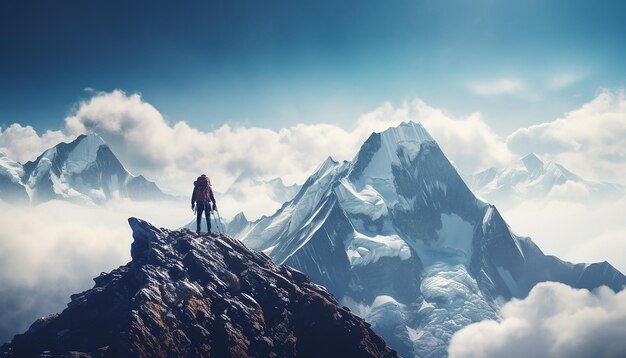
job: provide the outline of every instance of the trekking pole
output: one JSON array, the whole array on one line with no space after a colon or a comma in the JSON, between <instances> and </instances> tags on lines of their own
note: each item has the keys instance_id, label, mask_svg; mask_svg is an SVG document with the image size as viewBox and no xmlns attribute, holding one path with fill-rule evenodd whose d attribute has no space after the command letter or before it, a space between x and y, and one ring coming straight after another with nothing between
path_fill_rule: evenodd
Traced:
<instances>
[{"instance_id":1,"label":"trekking pole","mask_svg":"<svg viewBox=\"0 0 626 358\"><path fill-rule=\"evenodd\" d=\"M223 226L221 217L218 210L216 208L215 212L216 212L218 217L219 225L221 225L223 234L225 234L225 231Z\"/></svg>"},{"instance_id":2,"label":"trekking pole","mask_svg":"<svg viewBox=\"0 0 626 358\"><path fill-rule=\"evenodd\" d=\"M222 235L224 234L220 228L220 223L217 216L216 215L214 210L211 211L213 212L211 212L213 216L218 233L220 233Z\"/></svg>"},{"instance_id":3,"label":"trekking pole","mask_svg":"<svg viewBox=\"0 0 626 358\"><path fill-rule=\"evenodd\" d=\"M220 220L217 214L216 215L216 210L212 210L212 214L214 218L215 224L219 233L221 234L225 234L224 233L220 224L221 224Z\"/></svg>"}]
</instances>

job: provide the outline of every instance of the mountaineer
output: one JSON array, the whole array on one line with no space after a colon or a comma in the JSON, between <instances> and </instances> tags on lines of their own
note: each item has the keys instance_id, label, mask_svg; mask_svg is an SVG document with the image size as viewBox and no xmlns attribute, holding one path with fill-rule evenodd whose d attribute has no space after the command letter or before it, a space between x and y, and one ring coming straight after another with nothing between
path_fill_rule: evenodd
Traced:
<instances>
[{"instance_id":1,"label":"mountaineer","mask_svg":"<svg viewBox=\"0 0 626 358\"><path fill-rule=\"evenodd\" d=\"M207 226L208 234L211 234L211 220L210 218L212 210L217 210L216 202L212 190L210 180L204 173L194 182L194 187L191 199L191 206L193 211L195 209L197 217L197 228L196 232L200 234L202 214L204 210Z\"/></svg>"}]
</instances>

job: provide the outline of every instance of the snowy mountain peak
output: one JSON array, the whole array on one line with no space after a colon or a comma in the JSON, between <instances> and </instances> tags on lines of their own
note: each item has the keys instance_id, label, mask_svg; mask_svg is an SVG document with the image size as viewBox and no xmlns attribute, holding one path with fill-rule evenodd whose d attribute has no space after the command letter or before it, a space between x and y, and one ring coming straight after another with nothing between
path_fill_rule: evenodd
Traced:
<instances>
[{"instance_id":1,"label":"snowy mountain peak","mask_svg":"<svg viewBox=\"0 0 626 358\"><path fill-rule=\"evenodd\" d=\"M21 179L24 174L24 170L21 164L12 160L4 153L0 152L0 200L5 200L11 202L21 202L23 203L28 202L28 194L25 187L21 182Z\"/></svg>"},{"instance_id":2,"label":"snowy mountain peak","mask_svg":"<svg viewBox=\"0 0 626 358\"><path fill-rule=\"evenodd\" d=\"M98 146L107 144L105 142L97 133L91 132L90 133L82 134L77 137L75 141L82 141L86 140L93 145Z\"/></svg>"},{"instance_id":3,"label":"snowy mountain peak","mask_svg":"<svg viewBox=\"0 0 626 358\"><path fill-rule=\"evenodd\" d=\"M355 181L361 177L367 177L379 182L383 181L391 185L393 176L392 173L393 167L403 166L400 163L409 163L415 160L419 153L424 143L431 143L436 146L436 142L424 128L420 123L410 122L404 122L399 125L377 133L372 133L364 143L351 163L349 178Z\"/></svg>"},{"instance_id":4,"label":"snowy mountain peak","mask_svg":"<svg viewBox=\"0 0 626 358\"><path fill-rule=\"evenodd\" d=\"M69 153L65 162L65 171L70 174L79 173L83 171L96 161L100 147L106 145L102 138L94 134L88 135L81 135L73 142L71 144L77 143L73 149Z\"/></svg>"},{"instance_id":5,"label":"snowy mountain peak","mask_svg":"<svg viewBox=\"0 0 626 358\"><path fill-rule=\"evenodd\" d=\"M573 195L571 199L576 201L583 200L588 203L617 199L622 197L626 191L624 187L618 184L586 180L575 174L560 164L552 161L543 162L536 154L532 153L501 169L492 168L475 174L465 176L465 181L475 193L489 201L497 204L501 207L507 207L528 199L542 199L550 198L553 192L560 200L569 199L559 188L567 190L566 183L577 183L577 187L583 187L588 196Z\"/></svg>"},{"instance_id":6,"label":"snowy mountain peak","mask_svg":"<svg viewBox=\"0 0 626 358\"><path fill-rule=\"evenodd\" d=\"M4 153L0 151L0 174L6 175L11 178L11 180L18 183L20 179L23 174L23 170L22 166L18 163L12 160Z\"/></svg>"},{"instance_id":7,"label":"snowy mountain peak","mask_svg":"<svg viewBox=\"0 0 626 358\"><path fill-rule=\"evenodd\" d=\"M142 176L134 176L125 168L101 137L94 133L81 135L69 143L60 143L41 154L36 160L24 163L20 182L27 188L31 200L36 203L56 199L63 199L83 203L101 203L109 199L125 197L136 200L161 199L167 197L154 183L147 180Z\"/></svg>"},{"instance_id":8,"label":"snowy mountain peak","mask_svg":"<svg viewBox=\"0 0 626 358\"><path fill-rule=\"evenodd\" d=\"M329 158L305 183L299 193L272 216L259 219L236 234L247 246L266 254L276 261L296 268L310 275L313 281L325 286L345 304L358 312L403 356L441 357L446 355L446 348L453 333L463 326L487 318L498 319L498 297L525 296L537 282L549 280L567 283L575 287L596 287L603 284L618 288L626 282L626 278L618 272L594 275L592 280L582 280L591 274L584 266L574 265L545 255L529 239L516 236L495 208L478 199L469 189L438 145L419 123L408 122L379 133L372 133L359 150L353 161L340 164ZM530 156L525 163L519 162L505 175L516 180L527 177L530 168L544 167L539 158ZM496 174L493 170L485 173L484 181Z\"/></svg>"},{"instance_id":9,"label":"snowy mountain peak","mask_svg":"<svg viewBox=\"0 0 626 358\"><path fill-rule=\"evenodd\" d=\"M421 123L410 121L406 122L402 122L399 126L389 128L381 133L383 140L393 143L412 142L417 142L419 143L427 141L434 141L434 140Z\"/></svg>"},{"instance_id":10,"label":"snowy mountain peak","mask_svg":"<svg viewBox=\"0 0 626 358\"><path fill-rule=\"evenodd\" d=\"M333 156L328 156L324 161L315 171L313 175L317 177L321 177L325 175L339 164L339 162L338 162L331 157Z\"/></svg>"},{"instance_id":11,"label":"snowy mountain peak","mask_svg":"<svg viewBox=\"0 0 626 358\"><path fill-rule=\"evenodd\" d=\"M544 164L542 160L534 153L530 153L522 158L521 160L524 165L528 170L530 172L534 172L543 170L544 166Z\"/></svg>"},{"instance_id":12,"label":"snowy mountain peak","mask_svg":"<svg viewBox=\"0 0 626 358\"><path fill-rule=\"evenodd\" d=\"M583 180L578 176L567 169L562 165L558 163L554 162L550 162L546 167L546 173L550 173L554 177L562 177L566 179L566 180L570 180L576 182Z\"/></svg>"}]
</instances>

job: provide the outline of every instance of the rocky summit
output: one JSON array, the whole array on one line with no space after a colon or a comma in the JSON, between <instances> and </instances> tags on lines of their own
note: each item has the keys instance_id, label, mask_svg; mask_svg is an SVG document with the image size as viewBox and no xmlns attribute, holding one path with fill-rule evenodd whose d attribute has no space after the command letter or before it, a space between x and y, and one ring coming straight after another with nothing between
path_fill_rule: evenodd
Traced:
<instances>
[{"instance_id":1,"label":"rocky summit","mask_svg":"<svg viewBox=\"0 0 626 358\"><path fill-rule=\"evenodd\" d=\"M37 320L28 330L0 348L1 356L159 357L202 356L225 357L291 357L295 356L336 357L397 357L396 352L387 347L386 343L370 329L368 324L345 308L339 307L337 302L324 288L313 283L303 273L286 266L278 266L265 254L251 251L240 242L224 235L214 236L198 235L186 229L174 231L159 229L140 219L130 218L134 241L131 247L132 262L96 278L93 289L71 296L71 301L63 312Z\"/></svg>"}]
</instances>

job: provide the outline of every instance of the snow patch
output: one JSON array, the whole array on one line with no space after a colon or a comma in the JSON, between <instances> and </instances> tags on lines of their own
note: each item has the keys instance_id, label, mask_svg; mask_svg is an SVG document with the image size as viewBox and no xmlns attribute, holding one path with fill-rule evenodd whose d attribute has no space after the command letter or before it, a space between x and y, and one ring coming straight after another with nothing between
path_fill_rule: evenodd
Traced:
<instances>
[{"instance_id":1,"label":"snow patch","mask_svg":"<svg viewBox=\"0 0 626 358\"><path fill-rule=\"evenodd\" d=\"M401 148L404 155L404 159L408 162L413 162L419 153L421 147L419 142L411 141L405 141L398 143L398 148Z\"/></svg>"},{"instance_id":2,"label":"snow patch","mask_svg":"<svg viewBox=\"0 0 626 358\"><path fill-rule=\"evenodd\" d=\"M399 257L402 261L411 257L410 247L397 235L390 235L388 236L378 235L370 237L355 231L353 235L346 243L346 253L349 259L351 266L365 265L376 262L382 257Z\"/></svg>"},{"instance_id":3,"label":"snow patch","mask_svg":"<svg viewBox=\"0 0 626 358\"><path fill-rule=\"evenodd\" d=\"M78 144L69 154L64 164L64 172L70 174L75 174L80 173L86 169L96 161L97 153L99 149L104 143L100 137L95 135L89 135L81 139Z\"/></svg>"},{"instance_id":4,"label":"snow patch","mask_svg":"<svg viewBox=\"0 0 626 358\"><path fill-rule=\"evenodd\" d=\"M504 282L513 296L517 297L521 297L523 292L520 288L517 283L508 270L498 265L497 270L497 271Z\"/></svg>"},{"instance_id":5,"label":"snow patch","mask_svg":"<svg viewBox=\"0 0 626 358\"><path fill-rule=\"evenodd\" d=\"M362 190L357 191L351 183L345 178L341 180L339 185L334 189L342 208L348 213L357 215L359 214L364 215L370 218L374 221L388 214L388 210L383 198L372 186L368 184Z\"/></svg>"},{"instance_id":6,"label":"snow patch","mask_svg":"<svg viewBox=\"0 0 626 358\"><path fill-rule=\"evenodd\" d=\"M9 159L4 152L0 152L0 175L4 175L10 177L12 182L16 183L20 183L24 173L23 167L18 163Z\"/></svg>"},{"instance_id":7,"label":"snow patch","mask_svg":"<svg viewBox=\"0 0 626 358\"><path fill-rule=\"evenodd\" d=\"M442 228L436 232L439 238L438 244L441 248L454 250L463 255L469 261L472 255L473 225L455 214L441 214Z\"/></svg>"},{"instance_id":8,"label":"snow patch","mask_svg":"<svg viewBox=\"0 0 626 358\"><path fill-rule=\"evenodd\" d=\"M445 348L455 332L469 324L487 319L499 319L498 306L489 304L480 291L476 282L468 272L466 266L461 264L451 265L440 263L426 268L421 286L421 291L426 302L422 304L419 316L420 320L419 326L415 328L419 335L412 335L416 352L429 352L428 356L445 356Z\"/></svg>"}]
</instances>

